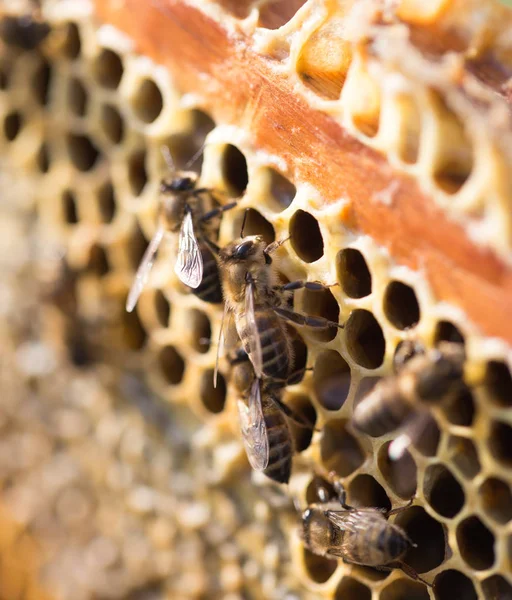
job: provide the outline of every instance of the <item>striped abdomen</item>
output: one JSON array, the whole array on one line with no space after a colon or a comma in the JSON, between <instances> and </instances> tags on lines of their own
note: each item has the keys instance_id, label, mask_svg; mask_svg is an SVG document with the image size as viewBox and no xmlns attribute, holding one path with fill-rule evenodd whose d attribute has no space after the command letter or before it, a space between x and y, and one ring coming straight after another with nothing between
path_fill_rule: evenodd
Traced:
<instances>
[{"instance_id":1,"label":"striped abdomen","mask_svg":"<svg viewBox=\"0 0 512 600\"><path fill-rule=\"evenodd\" d=\"M293 445L291 433L286 418L280 409L270 398L265 395L262 399L262 406L264 418L267 429L267 433L269 448L269 462L267 467L264 471L265 475L275 481L281 483L288 483L291 472L293 449Z\"/></svg>"},{"instance_id":2,"label":"striped abdomen","mask_svg":"<svg viewBox=\"0 0 512 600\"><path fill-rule=\"evenodd\" d=\"M195 295L203 301L216 304L222 302L223 297L219 272L217 263L212 253L208 247L204 242L199 241L201 253L203 261L203 277L200 285L196 289L192 290Z\"/></svg>"}]
</instances>

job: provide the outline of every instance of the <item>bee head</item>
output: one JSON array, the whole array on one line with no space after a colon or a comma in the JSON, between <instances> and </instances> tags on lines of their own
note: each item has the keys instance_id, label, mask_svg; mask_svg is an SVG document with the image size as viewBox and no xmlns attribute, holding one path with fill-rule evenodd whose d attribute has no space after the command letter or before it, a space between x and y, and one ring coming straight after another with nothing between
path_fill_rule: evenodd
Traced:
<instances>
[{"instance_id":1,"label":"bee head","mask_svg":"<svg viewBox=\"0 0 512 600\"><path fill-rule=\"evenodd\" d=\"M195 189L197 182L197 175L193 172L182 172L171 180L170 182L162 181L161 184L160 189L162 193L174 193L191 192Z\"/></svg>"},{"instance_id":2,"label":"bee head","mask_svg":"<svg viewBox=\"0 0 512 600\"><path fill-rule=\"evenodd\" d=\"M239 239L230 244L222 253L223 259L227 262L232 262L236 263L243 262L253 259L258 259L260 255L265 247L265 243L261 236L249 236Z\"/></svg>"}]
</instances>

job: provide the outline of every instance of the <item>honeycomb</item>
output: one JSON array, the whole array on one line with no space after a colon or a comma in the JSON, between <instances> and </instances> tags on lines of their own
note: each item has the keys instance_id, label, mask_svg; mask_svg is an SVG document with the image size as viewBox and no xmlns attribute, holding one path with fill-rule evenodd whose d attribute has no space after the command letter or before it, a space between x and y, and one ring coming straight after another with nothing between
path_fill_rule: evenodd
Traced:
<instances>
[{"instance_id":1,"label":"honeycomb","mask_svg":"<svg viewBox=\"0 0 512 600\"><path fill-rule=\"evenodd\" d=\"M157 2L141 7L130 1L43 0L41 10L52 31L35 51L2 46L0 58L0 133L2 188L2 382L0 468L2 521L0 577L2 598L173 598L324 598L350 600L512 599L512 505L511 332L507 322L510 293L511 202L509 95L511 12L493 2L352 2L336 0ZM293 426L296 453L290 485L278 487L249 469L242 446L228 361L223 358L218 386L212 387L222 306L203 303L180 284L172 268L175 249L167 238L134 314L125 314L124 305L136 268L156 228L160 180L170 175L161 148L167 145L179 169L204 149L192 166L204 185L239 203L222 217L219 244L237 237L246 214L245 234L261 234L269 241L291 237L278 251L278 269L284 280L306 279L339 284L323 292L297 291L294 309L346 324L344 330L298 331L298 364L311 367L300 383L286 387L284 402L315 422L315 431ZM353 431L350 412L379 379L390 374L397 344L415 335L429 347L444 339L464 343L474 384L449 405L431 408L431 429L395 463L387 456L392 434L374 438ZM318 129L319 140L309 147L298 139L309 134L292 101L282 106L263 89L239 102L230 118L221 79L223 48L216 46L217 70L202 77L217 103L186 85L187 69L178 75L166 62L162 33L145 31L173 10L209 24L202 35L212 49L221 23L244 61L243 39L251 39L250 52L275 73L283 73L299 100L344 128L345 153L335 155L335 167L314 152L336 136ZM382 572L312 555L301 543L297 510L314 501L324 471L335 471L347 488L350 505L390 508L414 503L394 519L418 545L405 559L433 588L412 580L400 571ZM290 111L287 123L274 122L269 136L258 135L258 121L277 108ZM34 9L32 3L2 1L1 9L11 15ZM359 174L364 171L361 206L347 191ZM438 249L422 260L412 238ZM430 212L422 212L418 190L429 200ZM376 155L386 166L373 170Z\"/></svg>"}]
</instances>

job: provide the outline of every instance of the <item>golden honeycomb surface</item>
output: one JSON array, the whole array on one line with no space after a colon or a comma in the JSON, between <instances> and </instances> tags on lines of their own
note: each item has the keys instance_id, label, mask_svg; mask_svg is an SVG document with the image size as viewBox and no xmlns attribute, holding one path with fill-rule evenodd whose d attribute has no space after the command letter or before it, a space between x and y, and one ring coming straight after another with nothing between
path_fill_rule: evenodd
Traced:
<instances>
[{"instance_id":1,"label":"golden honeycomb surface","mask_svg":"<svg viewBox=\"0 0 512 600\"><path fill-rule=\"evenodd\" d=\"M101 23L89 1L43 1L41 9L53 30L34 52L2 47L0 57L1 232L0 338L2 343L0 437L0 596L6 600L37 598L170 598L326 598L343 600L512 599L512 403L511 350L504 338L486 336L457 304L440 300L422 270L401 265L376 239L341 224L348 205L343 198L327 203L313 185L286 177L286 162L258 147L242 114L235 124L215 117L196 94L180 89L167 69L139 51L131 38L111 25ZM201 4L206 14L252 35L258 52L284 57L307 101L336 118L356 140L386 156L393 169L417 180L447 217L464 226L475 245L489 248L508 263L511 243L510 134L504 100L483 88L464 90L457 82L458 60L433 61L408 46L400 24L376 33L369 2L286 2L287 12L270 2L225 2ZM240 202L223 216L218 239L222 245L238 236L247 208L246 234L260 233L269 241L291 237L278 251L278 269L284 280L306 279L339 284L324 292L296 292L294 309L346 323L342 332L298 330L299 360L309 367L301 382L286 388L284 402L315 420L315 432L293 427L297 451L290 485L278 487L249 469L243 449L227 360L222 360L219 386L212 385L222 307L199 301L174 275L175 239L165 238L149 281L133 314L124 312L126 296L143 253L156 228L160 181L170 173L161 151L167 145L179 169L204 147L194 165L202 184ZM463 341L476 383L448 406L433 407L431 430L396 463L387 457L392 434L374 438L355 432L349 423L353 408L381 377L390 375L396 346L413 334L430 346L441 340ZM313 501L321 470L339 474L354 506L399 507L413 499L411 508L394 518L418 545L405 559L433 588L411 580L402 571L382 572L312 555L301 543L297 509ZM440 0L422 14L416 2L400 2L401 11L428 22L444 12L456 24L456 18ZM94 358L92 366L69 358L70 335L76 334ZM4 0L0 5L4 12L20 14L32 5ZM377 203L393 204L394 184L375 193ZM497 24L495 46L504 58L508 46ZM370 54L360 41L375 35ZM61 288L72 280L72 301ZM64 259L72 275L62 277Z\"/></svg>"}]
</instances>

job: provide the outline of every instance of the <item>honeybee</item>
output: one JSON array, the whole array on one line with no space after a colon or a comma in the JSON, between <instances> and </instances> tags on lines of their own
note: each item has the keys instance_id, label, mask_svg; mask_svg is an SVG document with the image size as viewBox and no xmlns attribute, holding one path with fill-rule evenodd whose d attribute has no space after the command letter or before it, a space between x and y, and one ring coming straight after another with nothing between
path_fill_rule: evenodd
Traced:
<instances>
[{"instance_id":1,"label":"honeybee","mask_svg":"<svg viewBox=\"0 0 512 600\"><path fill-rule=\"evenodd\" d=\"M240 238L219 250L218 259L225 302L225 313L232 313L239 338L252 363L257 379L264 377L276 381L288 381L293 368L293 349L291 336L285 321L298 325L321 328L336 327L341 328L344 326L321 317L313 317L300 314L290 309L287 304L290 294L296 290L303 288L314 291L324 290L327 286L317 282L296 281L281 285L270 255L287 240L274 242L268 245L262 236L254 235Z\"/></svg>"},{"instance_id":2,"label":"honeybee","mask_svg":"<svg viewBox=\"0 0 512 600\"><path fill-rule=\"evenodd\" d=\"M352 421L356 428L374 438L391 432L406 425L406 432L390 445L390 456L395 459L400 458L408 444L419 437L429 421L425 405L443 403L449 401L464 389L464 374L465 352L462 344L453 342L441 342L437 348L426 350L414 342L407 342L400 348L395 357L396 374L379 381L372 390L355 408Z\"/></svg>"},{"instance_id":3,"label":"honeybee","mask_svg":"<svg viewBox=\"0 0 512 600\"><path fill-rule=\"evenodd\" d=\"M337 500L330 499L325 489L321 488L320 503L311 504L302 514L302 538L306 547L315 554L329 558L342 559L346 562L376 568L380 570L402 569L409 576L430 585L421 579L414 570L402 561L406 553L416 546L402 528L389 522L386 518L409 508L412 501L406 506L388 511L377 508L355 508L347 505L345 491L341 483L331 478L332 484L337 495Z\"/></svg>"},{"instance_id":4,"label":"honeybee","mask_svg":"<svg viewBox=\"0 0 512 600\"><path fill-rule=\"evenodd\" d=\"M6 45L16 47L22 50L30 51L36 49L50 33L50 27L46 22L39 20L32 14L26 14L21 16L5 15L0 19L0 37Z\"/></svg>"},{"instance_id":5,"label":"honeybee","mask_svg":"<svg viewBox=\"0 0 512 600\"><path fill-rule=\"evenodd\" d=\"M163 196L160 206L159 224L143 256L127 299L126 309L129 313L135 308L137 301L147 282L158 249L166 233L179 233L178 242L178 252L174 270L181 281L193 289L193 293L204 301L211 303L220 303L222 299L222 292L217 264L211 248L215 245L209 241L216 231L211 223L214 218L237 205L234 202L205 211L205 200L211 201L213 197L211 189L197 187L198 175L192 171L176 172L171 181L161 183L160 190ZM173 170L172 158L167 148L163 148L166 159Z\"/></svg>"}]
</instances>

